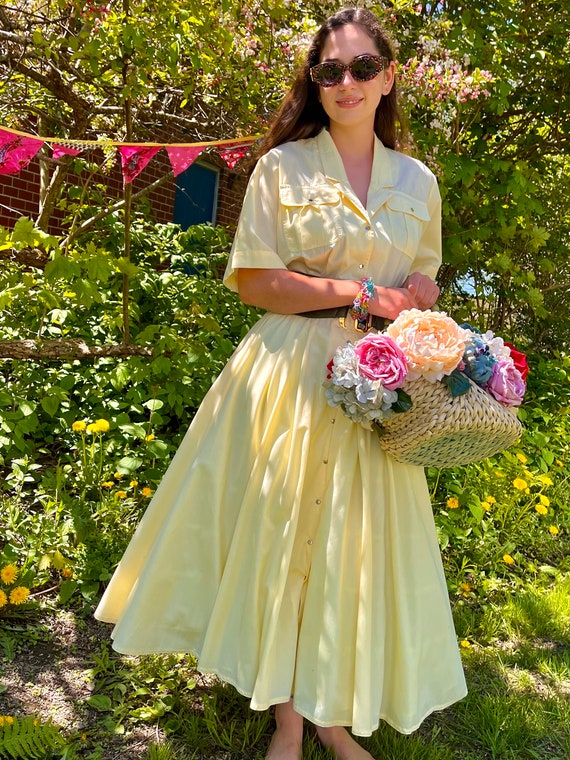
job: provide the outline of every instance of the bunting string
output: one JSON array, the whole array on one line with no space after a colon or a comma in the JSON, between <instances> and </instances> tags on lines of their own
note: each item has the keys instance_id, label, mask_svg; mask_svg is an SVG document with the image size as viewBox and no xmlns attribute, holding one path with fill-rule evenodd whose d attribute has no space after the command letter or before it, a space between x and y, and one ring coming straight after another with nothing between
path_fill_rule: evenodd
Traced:
<instances>
[{"instance_id":1,"label":"bunting string","mask_svg":"<svg viewBox=\"0 0 570 760\"><path fill-rule=\"evenodd\" d=\"M155 142L137 143L108 140L78 140L49 137L38 137L6 127L0 127L0 175L16 174L28 165L44 144L51 146L53 158L57 159L64 155L76 156L87 150L98 147L115 147L120 157L124 183L131 183L161 149L165 149L175 176L186 170L205 149L214 147L230 169L234 169L238 162L249 153L252 144L261 138L257 135L242 138L188 143L159 143Z\"/></svg>"}]
</instances>

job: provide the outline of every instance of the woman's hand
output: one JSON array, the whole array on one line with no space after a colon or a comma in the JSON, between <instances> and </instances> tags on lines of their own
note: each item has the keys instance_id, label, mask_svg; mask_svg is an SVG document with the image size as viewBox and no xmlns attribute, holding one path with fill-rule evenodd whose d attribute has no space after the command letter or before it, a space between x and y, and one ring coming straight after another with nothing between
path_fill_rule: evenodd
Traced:
<instances>
[{"instance_id":1,"label":"woman's hand","mask_svg":"<svg viewBox=\"0 0 570 760\"><path fill-rule=\"evenodd\" d=\"M408 277L404 283L404 288L408 290L417 303L417 308L424 310L432 307L436 302L440 292L437 284L428 276L415 271Z\"/></svg>"},{"instance_id":2,"label":"woman's hand","mask_svg":"<svg viewBox=\"0 0 570 760\"><path fill-rule=\"evenodd\" d=\"M417 301L411 291L407 287L397 288L391 288L380 286L375 286L375 296L369 300L369 309L370 313L376 315L392 320L396 319L401 312L408 309L416 308L420 308Z\"/></svg>"}]
</instances>

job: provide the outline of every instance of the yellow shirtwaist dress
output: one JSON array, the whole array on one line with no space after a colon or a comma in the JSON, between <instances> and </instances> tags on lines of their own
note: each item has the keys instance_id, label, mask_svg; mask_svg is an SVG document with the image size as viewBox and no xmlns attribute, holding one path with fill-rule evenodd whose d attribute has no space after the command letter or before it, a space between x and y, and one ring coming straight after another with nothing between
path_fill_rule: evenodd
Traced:
<instances>
[{"instance_id":1,"label":"yellow shirtwaist dress","mask_svg":"<svg viewBox=\"0 0 570 760\"><path fill-rule=\"evenodd\" d=\"M99 619L114 623L114 648L123 653L191 652L199 656L199 668L233 684L259 710L293 697L295 709L317 725L348 725L356 735L369 736L383 719L404 734L414 731L428 714L465 696L466 689L423 469L395 462L383 453L375 435L328 406L322 385L328 363L338 345L362 336L334 320L266 313L245 337L205 398L95 612ZM282 145L260 158L249 184L225 280L235 290L237 267L285 268L322 277L359 279L370 275L377 284L398 288L413 270L435 276L440 260L440 199L434 176L419 162L376 143L367 209L350 189L341 158L326 129L316 137Z\"/></svg>"}]
</instances>

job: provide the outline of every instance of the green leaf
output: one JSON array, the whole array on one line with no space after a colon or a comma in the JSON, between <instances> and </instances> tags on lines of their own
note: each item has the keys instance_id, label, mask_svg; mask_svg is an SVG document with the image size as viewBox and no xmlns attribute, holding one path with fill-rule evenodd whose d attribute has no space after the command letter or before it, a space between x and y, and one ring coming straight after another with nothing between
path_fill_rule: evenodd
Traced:
<instances>
[{"instance_id":1,"label":"green leaf","mask_svg":"<svg viewBox=\"0 0 570 760\"><path fill-rule=\"evenodd\" d=\"M392 410L396 413L401 413L409 411L412 407L413 403L412 399L408 393L399 388L397 390L398 398L396 402L391 406Z\"/></svg>"},{"instance_id":2,"label":"green leaf","mask_svg":"<svg viewBox=\"0 0 570 760\"><path fill-rule=\"evenodd\" d=\"M139 272L139 268L124 257L120 257L115 264L115 270L130 277L134 277Z\"/></svg>"},{"instance_id":3,"label":"green leaf","mask_svg":"<svg viewBox=\"0 0 570 760\"><path fill-rule=\"evenodd\" d=\"M463 395L469 392L471 385L469 379L463 373L456 369L448 376L444 376L441 381L448 389L452 397L455 397Z\"/></svg>"},{"instance_id":4,"label":"green leaf","mask_svg":"<svg viewBox=\"0 0 570 760\"><path fill-rule=\"evenodd\" d=\"M101 694L96 694L98 695L93 695L86 700L86 703L95 710L103 712L112 710L112 702L109 696Z\"/></svg>"},{"instance_id":5,"label":"green leaf","mask_svg":"<svg viewBox=\"0 0 570 760\"><path fill-rule=\"evenodd\" d=\"M60 586L58 599L61 604L65 604L70 599L77 588L78 584L76 580L71 579L67 579L62 582Z\"/></svg>"},{"instance_id":6,"label":"green leaf","mask_svg":"<svg viewBox=\"0 0 570 760\"><path fill-rule=\"evenodd\" d=\"M123 474L129 474L135 471L140 468L143 462L142 459L130 456L125 456L118 461L117 467L117 471Z\"/></svg>"},{"instance_id":7,"label":"green leaf","mask_svg":"<svg viewBox=\"0 0 570 760\"><path fill-rule=\"evenodd\" d=\"M159 399L151 399L143 403L143 407L144 406L151 411L156 411L160 409L164 406L164 402Z\"/></svg>"},{"instance_id":8,"label":"green leaf","mask_svg":"<svg viewBox=\"0 0 570 760\"><path fill-rule=\"evenodd\" d=\"M54 396L45 396L41 398L40 403L42 407L51 418L56 414L60 404L60 399Z\"/></svg>"}]
</instances>

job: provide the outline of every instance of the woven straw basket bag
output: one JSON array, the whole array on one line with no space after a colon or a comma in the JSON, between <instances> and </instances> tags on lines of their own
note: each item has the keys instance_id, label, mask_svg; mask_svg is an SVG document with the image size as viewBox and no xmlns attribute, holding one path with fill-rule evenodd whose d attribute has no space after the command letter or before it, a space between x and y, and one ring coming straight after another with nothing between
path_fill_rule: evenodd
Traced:
<instances>
[{"instance_id":1,"label":"woven straw basket bag","mask_svg":"<svg viewBox=\"0 0 570 760\"><path fill-rule=\"evenodd\" d=\"M432 382L422 378L404 383L404 390L412 397L413 407L407 412L395 414L376 427L382 448L397 461L426 467L430 466L442 468L463 465L489 457L512 445L522 434L522 426L516 415L516 410L502 405L488 393L470 380L471 389L465 394L453 397L446 386L440 382Z\"/></svg>"}]
</instances>

